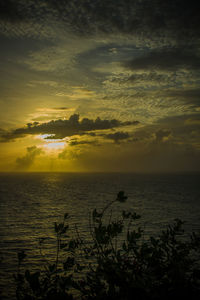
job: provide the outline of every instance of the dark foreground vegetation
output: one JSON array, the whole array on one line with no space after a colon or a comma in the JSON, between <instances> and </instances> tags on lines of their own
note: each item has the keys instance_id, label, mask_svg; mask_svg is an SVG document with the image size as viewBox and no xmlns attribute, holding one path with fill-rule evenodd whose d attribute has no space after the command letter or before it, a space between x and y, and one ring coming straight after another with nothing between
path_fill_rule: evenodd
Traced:
<instances>
[{"instance_id":1,"label":"dark foreground vegetation","mask_svg":"<svg viewBox=\"0 0 200 300\"><path fill-rule=\"evenodd\" d=\"M175 220L174 224L169 226L157 237L150 237L148 240L144 239L144 231L136 225L140 216L134 212L124 211L116 219L112 215L112 206L117 202L125 202L127 198L121 190L114 200L107 204L102 211L93 210L89 226L91 238L90 243L81 238L78 229L73 238L70 238L70 230L67 222L69 217L66 213L63 220L60 224L55 223L55 232L57 244L55 263L45 263L41 266L41 270L35 273L23 269L23 262L26 256L24 252L18 253L19 268L15 276L16 286L16 299L21 300L30 300L39 299L44 300L85 299L119 299L123 300L132 299L174 299L200 299L200 238L194 233L186 240L182 227L183 221Z\"/></svg>"}]
</instances>

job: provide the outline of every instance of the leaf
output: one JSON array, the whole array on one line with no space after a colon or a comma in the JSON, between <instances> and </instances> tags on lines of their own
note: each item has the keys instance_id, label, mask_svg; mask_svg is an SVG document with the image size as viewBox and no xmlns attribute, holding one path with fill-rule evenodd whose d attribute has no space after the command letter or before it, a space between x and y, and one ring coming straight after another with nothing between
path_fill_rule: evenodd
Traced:
<instances>
[{"instance_id":1,"label":"leaf","mask_svg":"<svg viewBox=\"0 0 200 300\"><path fill-rule=\"evenodd\" d=\"M54 222L54 229L57 234L58 232L58 227L57 222Z\"/></svg>"},{"instance_id":2,"label":"leaf","mask_svg":"<svg viewBox=\"0 0 200 300\"><path fill-rule=\"evenodd\" d=\"M193 277L196 279L200 280L200 269L194 269L193 272Z\"/></svg>"},{"instance_id":3,"label":"leaf","mask_svg":"<svg viewBox=\"0 0 200 300\"><path fill-rule=\"evenodd\" d=\"M61 229L61 234L67 233L65 232L68 230L69 226L67 225L62 228L64 229Z\"/></svg>"},{"instance_id":4,"label":"leaf","mask_svg":"<svg viewBox=\"0 0 200 300\"><path fill-rule=\"evenodd\" d=\"M69 218L69 214L67 213L65 213L64 216L64 220L68 219Z\"/></svg>"},{"instance_id":5,"label":"leaf","mask_svg":"<svg viewBox=\"0 0 200 300\"><path fill-rule=\"evenodd\" d=\"M80 265L79 263L76 264L77 270L78 271L82 271L85 267Z\"/></svg>"},{"instance_id":6,"label":"leaf","mask_svg":"<svg viewBox=\"0 0 200 300\"><path fill-rule=\"evenodd\" d=\"M20 252L18 252L18 259L19 263L21 263L27 255L25 254L24 250Z\"/></svg>"},{"instance_id":7,"label":"leaf","mask_svg":"<svg viewBox=\"0 0 200 300\"><path fill-rule=\"evenodd\" d=\"M124 241L122 245L123 250L126 251L127 251L127 247L125 241Z\"/></svg>"},{"instance_id":8,"label":"leaf","mask_svg":"<svg viewBox=\"0 0 200 300\"><path fill-rule=\"evenodd\" d=\"M78 242L75 240L70 240L68 246L69 251L72 251L78 247Z\"/></svg>"},{"instance_id":9,"label":"leaf","mask_svg":"<svg viewBox=\"0 0 200 300\"><path fill-rule=\"evenodd\" d=\"M39 238L39 245L42 245L47 238L46 237L43 237Z\"/></svg>"},{"instance_id":10,"label":"leaf","mask_svg":"<svg viewBox=\"0 0 200 300\"><path fill-rule=\"evenodd\" d=\"M131 220L136 220L141 218L141 216L135 213L133 213L131 217L133 219Z\"/></svg>"},{"instance_id":11,"label":"leaf","mask_svg":"<svg viewBox=\"0 0 200 300\"><path fill-rule=\"evenodd\" d=\"M124 219L128 219L131 215L131 212L127 212L123 210L122 215L122 216Z\"/></svg>"},{"instance_id":12,"label":"leaf","mask_svg":"<svg viewBox=\"0 0 200 300\"><path fill-rule=\"evenodd\" d=\"M100 221L97 219L102 217L102 213L98 213L96 209L94 209L92 215L93 221L95 222Z\"/></svg>"},{"instance_id":13,"label":"leaf","mask_svg":"<svg viewBox=\"0 0 200 300\"><path fill-rule=\"evenodd\" d=\"M25 277L27 281L30 279L30 272L31 271L27 270L25 272Z\"/></svg>"},{"instance_id":14,"label":"leaf","mask_svg":"<svg viewBox=\"0 0 200 300\"><path fill-rule=\"evenodd\" d=\"M63 223L59 223L57 229L58 227L58 233L62 233L62 232L64 229L64 223L62 222Z\"/></svg>"},{"instance_id":15,"label":"leaf","mask_svg":"<svg viewBox=\"0 0 200 300\"><path fill-rule=\"evenodd\" d=\"M60 245L60 249L62 249L66 248L68 244L66 243L61 243Z\"/></svg>"},{"instance_id":16,"label":"leaf","mask_svg":"<svg viewBox=\"0 0 200 300\"><path fill-rule=\"evenodd\" d=\"M75 262L75 261L74 257L68 257L67 259L63 264L64 270L66 270L66 271L70 268L74 266Z\"/></svg>"},{"instance_id":17,"label":"leaf","mask_svg":"<svg viewBox=\"0 0 200 300\"><path fill-rule=\"evenodd\" d=\"M117 199L116 200L120 202L125 202L128 197L124 195L124 191L120 191L117 195Z\"/></svg>"},{"instance_id":18,"label":"leaf","mask_svg":"<svg viewBox=\"0 0 200 300\"><path fill-rule=\"evenodd\" d=\"M29 273L27 278L26 278L29 283L32 290L35 291L39 290L40 288L40 284L39 280L40 272L36 272L32 274Z\"/></svg>"},{"instance_id":19,"label":"leaf","mask_svg":"<svg viewBox=\"0 0 200 300\"><path fill-rule=\"evenodd\" d=\"M49 266L49 270L52 274L56 269L56 265L54 264L50 265Z\"/></svg>"},{"instance_id":20,"label":"leaf","mask_svg":"<svg viewBox=\"0 0 200 300\"><path fill-rule=\"evenodd\" d=\"M150 237L151 243L155 248L158 244L158 241L153 237Z\"/></svg>"}]
</instances>

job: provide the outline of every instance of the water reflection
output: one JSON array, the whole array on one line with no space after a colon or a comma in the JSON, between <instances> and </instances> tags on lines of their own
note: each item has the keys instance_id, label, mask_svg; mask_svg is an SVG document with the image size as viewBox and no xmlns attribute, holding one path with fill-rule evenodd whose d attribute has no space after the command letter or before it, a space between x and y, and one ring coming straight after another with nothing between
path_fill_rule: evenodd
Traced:
<instances>
[{"instance_id":1,"label":"water reflection","mask_svg":"<svg viewBox=\"0 0 200 300\"><path fill-rule=\"evenodd\" d=\"M75 223L78 226L80 233L86 237L88 236L88 222L89 212L96 207L97 209L103 207L108 201L113 199L119 190L125 190L129 198L126 204L119 204L113 208L113 213L125 208L133 210L142 215L142 221L148 234L156 233L167 224L177 217L187 221L187 225L190 230L195 230L200 229L199 219L200 209L198 201L200 194L197 176L154 176L127 174L77 174L55 173L33 173L31 174L8 174L1 175L0 186L1 207L0 212L0 238L1 254L4 258L1 270L1 276L11 282L12 273L16 270L16 254L19 249L23 249L27 251L28 256L27 263L33 263L32 267L37 268L39 256L38 240L42 237L49 237L45 242L45 250L50 259L54 257L54 238L53 223L61 218L66 211L70 214L70 226L74 230ZM5 280L1 283L5 285Z\"/></svg>"}]
</instances>

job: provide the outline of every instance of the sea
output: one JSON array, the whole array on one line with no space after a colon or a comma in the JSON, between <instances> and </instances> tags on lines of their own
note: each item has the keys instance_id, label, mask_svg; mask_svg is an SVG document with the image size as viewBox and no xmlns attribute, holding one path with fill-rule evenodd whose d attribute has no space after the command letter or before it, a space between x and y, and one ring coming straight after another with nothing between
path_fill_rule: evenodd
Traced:
<instances>
[{"instance_id":1,"label":"sea","mask_svg":"<svg viewBox=\"0 0 200 300\"><path fill-rule=\"evenodd\" d=\"M40 238L46 238L42 250L48 260L52 262L55 258L55 247L54 222L61 222L64 214L68 213L70 217L68 221L73 238L77 231L85 240L89 239L89 221L93 209L101 210L111 201L115 199L119 191L124 191L128 198L125 203L116 203L113 208L113 216L123 210L128 210L141 215L140 226L144 229L145 237L157 235L177 218L185 221L184 227L188 235L200 231L200 173L162 174L104 173L0 173L0 281L1 299L15 299L15 283L13 275L17 273L17 253L23 249L27 255L25 262L25 268L36 270L40 268L41 258L39 243Z\"/></svg>"}]
</instances>

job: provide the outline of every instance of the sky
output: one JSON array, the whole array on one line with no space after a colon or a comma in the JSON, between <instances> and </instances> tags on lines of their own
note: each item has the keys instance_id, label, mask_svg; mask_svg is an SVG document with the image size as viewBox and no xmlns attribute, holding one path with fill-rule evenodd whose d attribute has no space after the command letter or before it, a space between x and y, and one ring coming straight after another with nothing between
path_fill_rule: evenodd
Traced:
<instances>
[{"instance_id":1,"label":"sky","mask_svg":"<svg viewBox=\"0 0 200 300\"><path fill-rule=\"evenodd\" d=\"M198 1L167 0L35 0L0 0L0 171L88 172L187 172L200 171L200 29Z\"/></svg>"}]
</instances>

